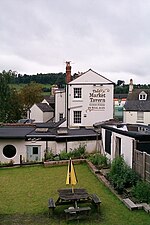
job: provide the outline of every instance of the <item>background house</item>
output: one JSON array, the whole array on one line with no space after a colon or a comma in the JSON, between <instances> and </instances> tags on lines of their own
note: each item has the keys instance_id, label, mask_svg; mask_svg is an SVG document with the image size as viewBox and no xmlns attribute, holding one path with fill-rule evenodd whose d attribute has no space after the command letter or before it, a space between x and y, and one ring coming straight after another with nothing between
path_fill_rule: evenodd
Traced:
<instances>
[{"instance_id":1,"label":"background house","mask_svg":"<svg viewBox=\"0 0 150 225\"><path fill-rule=\"evenodd\" d=\"M123 122L126 123L142 123L147 125L150 124L150 89L134 89L133 91L128 94L127 100L124 106L123 119L124 117Z\"/></svg>"},{"instance_id":2,"label":"background house","mask_svg":"<svg viewBox=\"0 0 150 225\"><path fill-rule=\"evenodd\" d=\"M34 120L35 124L37 122L47 122L51 119L53 119L54 115L54 110L49 104L45 103L37 103L33 105L30 109L30 119Z\"/></svg>"}]
</instances>

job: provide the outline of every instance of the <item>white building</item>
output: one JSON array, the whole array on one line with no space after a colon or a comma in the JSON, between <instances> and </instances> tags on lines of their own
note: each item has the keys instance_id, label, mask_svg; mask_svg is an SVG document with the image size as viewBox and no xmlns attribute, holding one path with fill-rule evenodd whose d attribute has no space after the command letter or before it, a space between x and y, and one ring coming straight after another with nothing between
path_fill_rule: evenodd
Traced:
<instances>
[{"instance_id":1,"label":"white building","mask_svg":"<svg viewBox=\"0 0 150 225\"><path fill-rule=\"evenodd\" d=\"M18 125L0 127L0 162L8 162L12 160L16 163L20 163L20 158L26 162L29 161L43 161L45 151L51 151L55 154L59 154L63 150L67 152L71 151L71 149L77 148L81 145L85 145L88 152L100 151L101 141L101 134L95 131L93 127L94 123L105 121L113 118L113 98L114 86L113 82L90 69L86 72L81 74L76 79L72 80L70 62L66 62L66 90L55 88L53 95L45 98L42 102L33 105L30 110L29 119L34 120L34 124L27 126L22 124Z\"/></svg>"},{"instance_id":2,"label":"white building","mask_svg":"<svg viewBox=\"0 0 150 225\"><path fill-rule=\"evenodd\" d=\"M67 107L67 121L68 127L75 127L82 126L89 127L93 126L94 123L103 121L114 118L113 117L113 100L114 86L112 81L111 81L99 74L90 69L87 72L83 73L79 77L74 80L70 81L67 85L67 97L66 101Z\"/></svg>"}]
</instances>

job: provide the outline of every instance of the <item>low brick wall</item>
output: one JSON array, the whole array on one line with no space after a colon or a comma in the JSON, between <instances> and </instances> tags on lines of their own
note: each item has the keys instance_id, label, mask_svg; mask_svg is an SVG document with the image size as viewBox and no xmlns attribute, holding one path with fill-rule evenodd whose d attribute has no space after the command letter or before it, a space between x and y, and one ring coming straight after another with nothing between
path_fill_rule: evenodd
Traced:
<instances>
[{"instance_id":1,"label":"low brick wall","mask_svg":"<svg viewBox=\"0 0 150 225\"><path fill-rule=\"evenodd\" d=\"M44 165L45 167L50 166L63 165L67 165L69 160L60 160L58 161L52 161L44 162ZM79 164L87 161L85 160L87 159L73 159L72 162L73 160L73 164Z\"/></svg>"}]
</instances>

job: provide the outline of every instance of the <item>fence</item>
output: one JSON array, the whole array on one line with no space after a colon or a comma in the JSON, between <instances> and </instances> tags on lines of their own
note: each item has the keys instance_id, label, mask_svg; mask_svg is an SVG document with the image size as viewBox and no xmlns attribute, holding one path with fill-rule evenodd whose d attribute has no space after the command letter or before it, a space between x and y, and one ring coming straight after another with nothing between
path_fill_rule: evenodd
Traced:
<instances>
[{"instance_id":1,"label":"fence","mask_svg":"<svg viewBox=\"0 0 150 225\"><path fill-rule=\"evenodd\" d=\"M138 151L139 150L134 150L133 157L133 169L140 175L142 179L150 183L150 155L144 152Z\"/></svg>"}]
</instances>

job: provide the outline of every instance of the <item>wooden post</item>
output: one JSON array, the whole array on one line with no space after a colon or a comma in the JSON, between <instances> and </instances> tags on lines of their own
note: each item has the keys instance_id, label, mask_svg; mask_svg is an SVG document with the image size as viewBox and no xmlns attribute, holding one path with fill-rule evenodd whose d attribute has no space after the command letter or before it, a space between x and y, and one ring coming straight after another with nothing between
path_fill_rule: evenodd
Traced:
<instances>
[{"instance_id":1,"label":"wooden post","mask_svg":"<svg viewBox=\"0 0 150 225\"><path fill-rule=\"evenodd\" d=\"M20 166L22 166L22 155L20 155Z\"/></svg>"},{"instance_id":2,"label":"wooden post","mask_svg":"<svg viewBox=\"0 0 150 225\"><path fill-rule=\"evenodd\" d=\"M143 163L142 167L143 165L142 175L144 181L145 179L145 175L146 165L145 160L146 162L146 154L147 153L143 152L143 160L142 165Z\"/></svg>"}]
</instances>

